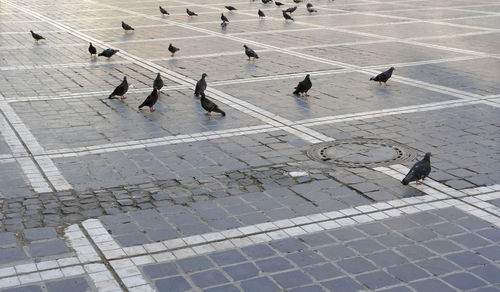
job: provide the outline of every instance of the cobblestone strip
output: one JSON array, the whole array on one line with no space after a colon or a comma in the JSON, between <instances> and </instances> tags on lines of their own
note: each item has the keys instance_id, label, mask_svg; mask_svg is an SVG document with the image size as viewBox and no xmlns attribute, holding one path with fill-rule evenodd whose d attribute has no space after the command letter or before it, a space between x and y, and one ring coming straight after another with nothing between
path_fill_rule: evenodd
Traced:
<instances>
[{"instance_id":1,"label":"cobblestone strip","mask_svg":"<svg viewBox=\"0 0 500 292\"><path fill-rule=\"evenodd\" d=\"M492 215L482 210L483 206L491 208L490 204L485 201L500 197L500 192L493 190L499 186L497 185L477 190L486 192L486 196L481 193L475 197L471 197L465 202L455 196L461 192L447 187L435 182L429 182L432 186L424 185L417 187L428 195L399 199L354 207L337 211L321 213L230 229L218 232L214 232L128 247L120 247L107 231L98 219L90 219L86 221L94 227L98 236L92 237L106 258L112 262L118 260L122 269L127 265L135 267L139 265L155 262L171 261L212 252L251 245L327 230L394 217L417 213L428 210L445 208L453 206L498 226L500 226L500 217ZM398 179L403 175L392 168L377 168L377 170L382 171ZM401 170L402 166L396 164L395 168ZM477 206L473 206L470 202L477 204Z\"/></svg>"},{"instance_id":2,"label":"cobblestone strip","mask_svg":"<svg viewBox=\"0 0 500 292\"><path fill-rule=\"evenodd\" d=\"M3 155L4 158L10 161L9 159L17 156L18 158L16 160L29 182L35 192L41 193L44 192L51 192L52 190L50 186L45 178L40 171L31 158L27 157L28 153L23 144L10 125L1 113L0 115L0 133L11 150L12 152L12 156ZM3 102L0 95L0 104ZM25 156L23 157L19 157L20 156Z\"/></svg>"},{"instance_id":3,"label":"cobblestone strip","mask_svg":"<svg viewBox=\"0 0 500 292\"><path fill-rule=\"evenodd\" d=\"M38 166L48 180L57 191L70 190L72 187L61 174L50 158L42 156L34 156L37 155L43 155L44 151L43 147L39 144L35 138L10 105L6 101L4 97L0 94L0 111L4 114L6 119L12 128L11 131L7 131L7 128L2 126L2 132L6 131L6 135L11 143L15 143L14 140L17 134L19 144L15 147L14 155L20 151L19 145L20 144L27 149L23 150L28 154L34 155L33 156L34 161L29 161L25 159L21 159L20 163L23 170L30 182L35 183L34 187L36 192L48 191L52 191L42 184L43 181L39 174L40 172L33 162L37 162ZM6 120L0 123L5 124Z\"/></svg>"},{"instance_id":4,"label":"cobblestone strip","mask_svg":"<svg viewBox=\"0 0 500 292\"><path fill-rule=\"evenodd\" d=\"M498 184L490 187L474 188L475 192L484 192L490 195L477 198L469 196L471 190L464 191L462 190L456 190L452 188L431 179L427 178L421 185L411 185L426 194L433 194L437 191L449 198L454 198L460 202L460 206L456 206L460 209L468 213L500 227L500 208L497 207L485 201L485 199L491 197L495 198L500 196L500 192L498 192L499 186ZM393 165L389 167L378 167L374 169L401 181L409 170L408 168L402 165Z\"/></svg>"},{"instance_id":5,"label":"cobblestone strip","mask_svg":"<svg viewBox=\"0 0 500 292\"><path fill-rule=\"evenodd\" d=\"M153 289L142 276L141 271L137 268L136 263L150 263L145 259L139 262L137 260L134 262L129 259L110 261L111 266L120 279L120 280L129 290L138 291L153 291ZM88 233L92 240L107 260L114 258L109 256L111 252L118 257L126 257L126 254L114 240L98 219L90 219L81 223Z\"/></svg>"},{"instance_id":6,"label":"cobblestone strip","mask_svg":"<svg viewBox=\"0 0 500 292\"><path fill-rule=\"evenodd\" d=\"M105 265L101 263L101 259L83 233L78 225L71 225L65 229L65 236L69 246L75 251L76 256L38 262L20 264L10 267L0 269L0 287L5 288L32 283L76 276L86 274L92 279L99 291L121 291L120 287Z\"/></svg>"},{"instance_id":7,"label":"cobblestone strip","mask_svg":"<svg viewBox=\"0 0 500 292\"><path fill-rule=\"evenodd\" d=\"M233 108L249 115L271 125L279 127L283 130L293 134L306 141L311 143L315 143L327 141L331 141L333 139L321 133L314 130L299 126L292 127L291 125L293 122L249 103L234 97L218 90L211 88L207 88L207 95ZM181 74L167 69L163 67L121 50L119 55L128 60L133 60L138 65L153 72L163 72L170 79L182 85L189 85L193 86L197 81L191 79ZM82 33L66 25L56 22L49 18L6 0L1 1L26 13L32 16L45 21L65 30L71 34L87 41L91 41L100 46L108 47L107 44ZM94 3L98 3L91 1L87 1ZM117 10L121 10L119 7Z\"/></svg>"}]
</instances>

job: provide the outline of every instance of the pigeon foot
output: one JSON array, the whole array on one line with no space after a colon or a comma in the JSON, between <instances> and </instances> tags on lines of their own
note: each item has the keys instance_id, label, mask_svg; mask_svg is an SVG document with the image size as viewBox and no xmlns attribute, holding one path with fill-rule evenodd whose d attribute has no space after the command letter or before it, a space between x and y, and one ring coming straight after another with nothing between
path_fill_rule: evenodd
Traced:
<instances>
[{"instance_id":1,"label":"pigeon foot","mask_svg":"<svg viewBox=\"0 0 500 292\"><path fill-rule=\"evenodd\" d=\"M124 99L126 99L126 96L121 96L122 101Z\"/></svg>"},{"instance_id":2,"label":"pigeon foot","mask_svg":"<svg viewBox=\"0 0 500 292\"><path fill-rule=\"evenodd\" d=\"M154 112L156 110L154 108L150 108L150 112Z\"/></svg>"}]
</instances>

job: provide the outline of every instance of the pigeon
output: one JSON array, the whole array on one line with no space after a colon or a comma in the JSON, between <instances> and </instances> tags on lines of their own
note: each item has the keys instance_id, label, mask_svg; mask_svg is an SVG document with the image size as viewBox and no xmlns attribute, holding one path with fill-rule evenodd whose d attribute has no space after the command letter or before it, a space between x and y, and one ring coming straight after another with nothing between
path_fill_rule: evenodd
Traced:
<instances>
[{"instance_id":1,"label":"pigeon","mask_svg":"<svg viewBox=\"0 0 500 292\"><path fill-rule=\"evenodd\" d=\"M295 87L295 92L294 90L293 94L302 96L302 94L305 94L305 96L310 96L306 93L311 89L312 85L312 83L310 79L310 75L308 74L307 74L304 80L298 83L297 87Z\"/></svg>"},{"instance_id":2,"label":"pigeon","mask_svg":"<svg viewBox=\"0 0 500 292\"><path fill-rule=\"evenodd\" d=\"M160 11L162 14L163 15L169 15L168 11L166 10L160 6L159 7Z\"/></svg>"},{"instance_id":3,"label":"pigeon","mask_svg":"<svg viewBox=\"0 0 500 292\"><path fill-rule=\"evenodd\" d=\"M226 16L224 16L223 12L221 15L221 20L224 22L229 22L229 21Z\"/></svg>"},{"instance_id":4,"label":"pigeon","mask_svg":"<svg viewBox=\"0 0 500 292\"><path fill-rule=\"evenodd\" d=\"M124 96L128 90L129 88L129 87L126 76L124 76L122 83L115 88L113 92L109 95L108 99L113 99L115 95L116 96L120 96L122 98L120 99L125 99L127 97Z\"/></svg>"},{"instance_id":5,"label":"pigeon","mask_svg":"<svg viewBox=\"0 0 500 292\"><path fill-rule=\"evenodd\" d=\"M187 11L188 16L198 16L195 12L191 11L190 10L186 8L186 13Z\"/></svg>"},{"instance_id":6,"label":"pigeon","mask_svg":"<svg viewBox=\"0 0 500 292\"><path fill-rule=\"evenodd\" d=\"M431 170L431 165L430 161L431 153L427 152L422 160L415 163L403 180L400 182L404 185L408 185L411 181L416 181L416 184L420 184L419 180L421 179L422 181L430 174Z\"/></svg>"},{"instance_id":7,"label":"pigeon","mask_svg":"<svg viewBox=\"0 0 500 292\"><path fill-rule=\"evenodd\" d=\"M160 90L164 85L164 83L161 77L160 73L158 73L156 79L155 79L153 84L153 88L159 91L160 91Z\"/></svg>"},{"instance_id":8,"label":"pigeon","mask_svg":"<svg viewBox=\"0 0 500 292\"><path fill-rule=\"evenodd\" d=\"M140 109L145 106L147 106L150 108L150 112L155 112L154 105L158 100L158 91L155 89L152 90L152 91L147 97L144 101L138 108Z\"/></svg>"},{"instance_id":9,"label":"pigeon","mask_svg":"<svg viewBox=\"0 0 500 292\"><path fill-rule=\"evenodd\" d=\"M170 51L172 55L171 56L173 57L175 53L176 52L180 50L180 49L174 46L170 43L168 49L169 53Z\"/></svg>"},{"instance_id":10,"label":"pigeon","mask_svg":"<svg viewBox=\"0 0 500 292\"><path fill-rule=\"evenodd\" d=\"M269 3L273 1L271 0L261 0L263 4L268 4Z\"/></svg>"},{"instance_id":11,"label":"pigeon","mask_svg":"<svg viewBox=\"0 0 500 292\"><path fill-rule=\"evenodd\" d=\"M107 48L109 49L106 49L102 52L97 56L104 56L108 58L108 59L118 52L120 51L118 50L113 49Z\"/></svg>"},{"instance_id":12,"label":"pigeon","mask_svg":"<svg viewBox=\"0 0 500 292\"><path fill-rule=\"evenodd\" d=\"M90 43L88 49L89 52L92 58L92 55L96 55L97 54L97 50L96 49L92 44L93 43Z\"/></svg>"},{"instance_id":13,"label":"pigeon","mask_svg":"<svg viewBox=\"0 0 500 292\"><path fill-rule=\"evenodd\" d=\"M134 30L134 28L127 24L123 21L122 22L122 27L125 31Z\"/></svg>"},{"instance_id":14,"label":"pigeon","mask_svg":"<svg viewBox=\"0 0 500 292\"><path fill-rule=\"evenodd\" d=\"M196 83L194 95L198 96L199 95L205 91L207 87L207 83L206 82L205 77L207 77L207 74L205 73L203 73L201 79Z\"/></svg>"},{"instance_id":15,"label":"pigeon","mask_svg":"<svg viewBox=\"0 0 500 292\"><path fill-rule=\"evenodd\" d=\"M39 34L36 33L31 30L30 30L32 37L38 42L40 40L45 39L44 37Z\"/></svg>"},{"instance_id":16,"label":"pigeon","mask_svg":"<svg viewBox=\"0 0 500 292\"><path fill-rule=\"evenodd\" d=\"M313 8L313 4L311 3L307 3L306 8L309 13L317 12L317 10Z\"/></svg>"},{"instance_id":17,"label":"pigeon","mask_svg":"<svg viewBox=\"0 0 500 292\"><path fill-rule=\"evenodd\" d=\"M284 16L285 20L290 20L294 21L294 20L291 16L287 14L285 10L283 10L282 12L283 14L283 18Z\"/></svg>"},{"instance_id":18,"label":"pigeon","mask_svg":"<svg viewBox=\"0 0 500 292\"><path fill-rule=\"evenodd\" d=\"M221 28L224 29L228 26L227 25L226 21L222 21L221 24Z\"/></svg>"},{"instance_id":19,"label":"pigeon","mask_svg":"<svg viewBox=\"0 0 500 292\"><path fill-rule=\"evenodd\" d=\"M392 75L392 74L395 69L396 68L392 67L386 71L381 73L374 77L370 78L370 81L374 81L379 82L379 84L380 86L383 81L385 85L385 86L389 86L385 83L389 80Z\"/></svg>"},{"instance_id":20,"label":"pigeon","mask_svg":"<svg viewBox=\"0 0 500 292\"><path fill-rule=\"evenodd\" d=\"M224 7L230 11L237 10L235 7L231 6L226 6Z\"/></svg>"},{"instance_id":21,"label":"pigeon","mask_svg":"<svg viewBox=\"0 0 500 292\"><path fill-rule=\"evenodd\" d=\"M264 12L259 9L258 12L259 17L265 17L265 16Z\"/></svg>"},{"instance_id":22,"label":"pigeon","mask_svg":"<svg viewBox=\"0 0 500 292\"><path fill-rule=\"evenodd\" d=\"M280 6L285 5L283 3L276 1L275 0L275 5L279 7Z\"/></svg>"},{"instance_id":23,"label":"pigeon","mask_svg":"<svg viewBox=\"0 0 500 292\"><path fill-rule=\"evenodd\" d=\"M302 0L293 0L293 2L298 4L299 3L304 1Z\"/></svg>"},{"instance_id":24,"label":"pigeon","mask_svg":"<svg viewBox=\"0 0 500 292\"><path fill-rule=\"evenodd\" d=\"M213 102L206 98L205 93L203 92L201 92L201 98L200 100L202 108L206 110L208 112L205 114L209 115L212 113L210 112L215 112L219 113L223 116L227 115L225 113L225 112L218 108L218 106Z\"/></svg>"},{"instance_id":25,"label":"pigeon","mask_svg":"<svg viewBox=\"0 0 500 292\"><path fill-rule=\"evenodd\" d=\"M246 45L242 46L245 48L245 53L248 57L248 59L249 61L252 56L254 59L254 60L259 58L258 56L253 49L250 48Z\"/></svg>"},{"instance_id":26,"label":"pigeon","mask_svg":"<svg viewBox=\"0 0 500 292\"><path fill-rule=\"evenodd\" d=\"M295 7L291 7L285 10L287 13L293 13L297 8L297 6L293 6Z\"/></svg>"}]
</instances>

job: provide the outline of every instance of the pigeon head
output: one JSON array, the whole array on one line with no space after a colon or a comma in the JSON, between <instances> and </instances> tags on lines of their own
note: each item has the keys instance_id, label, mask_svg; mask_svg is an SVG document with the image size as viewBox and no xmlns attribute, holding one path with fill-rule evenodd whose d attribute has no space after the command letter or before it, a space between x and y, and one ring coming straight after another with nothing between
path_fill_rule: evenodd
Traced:
<instances>
[{"instance_id":1,"label":"pigeon head","mask_svg":"<svg viewBox=\"0 0 500 292\"><path fill-rule=\"evenodd\" d=\"M307 74L306 77L308 80L310 78L310 74Z\"/></svg>"},{"instance_id":2,"label":"pigeon head","mask_svg":"<svg viewBox=\"0 0 500 292\"><path fill-rule=\"evenodd\" d=\"M391 72L392 71L396 69L393 67L390 68Z\"/></svg>"},{"instance_id":3,"label":"pigeon head","mask_svg":"<svg viewBox=\"0 0 500 292\"><path fill-rule=\"evenodd\" d=\"M432 156L430 152L427 152L424 157L424 160L429 161L430 161L430 157Z\"/></svg>"},{"instance_id":4,"label":"pigeon head","mask_svg":"<svg viewBox=\"0 0 500 292\"><path fill-rule=\"evenodd\" d=\"M244 48L248 48L247 45L243 45Z\"/></svg>"},{"instance_id":5,"label":"pigeon head","mask_svg":"<svg viewBox=\"0 0 500 292\"><path fill-rule=\"evenodd\" d=\"M157 76L158 77L160 77L160 73L158 71Z\"/></svg>"},{"instance_id":6,"label":"pigeon head","mask_svg":"<svg viewBox=\"0 0 500 292\"><path fill-rule=\"evenodd\" d=\"M203 73L202 76L202 78L204 78L208 76L206 73Z\"/></svg>"},{"instance_id":7,"label":"pigeon head","mask_svg":"<svg viewBox=\"0 0 500 292\"><path fill-rule=\"evenodd\" d=\"M30 30L31 33L34 33L32 32L34 31Z\"/></svg>"},{"instance_id":8,"label":"pigeon head","mask_svg":"<svg viewBox=\"0 0 500 292\"><path fill-rule=\"evenodd\" d=\"M127 77L125 75L123 80L126 81L127 79Z\"/></svg>"}]
</instances>

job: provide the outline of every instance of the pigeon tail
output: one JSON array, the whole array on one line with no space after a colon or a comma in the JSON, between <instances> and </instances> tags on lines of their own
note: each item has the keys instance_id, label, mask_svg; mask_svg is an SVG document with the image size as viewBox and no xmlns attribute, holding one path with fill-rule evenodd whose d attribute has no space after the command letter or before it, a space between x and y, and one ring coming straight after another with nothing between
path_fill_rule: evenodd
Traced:
<instances>
[{"instance_id":1,"label":"pigeon tail","mask_svg":"<svg viewBox=\"0 0 500 292\"><path fill-rule=\"evenodd\" d=\"M375 77L371 77L370 80L370 81L374 81L375 79Z\"/></svg>"},{"instance_id":2,"label":"pigeon tail","mask_svg":"<svg viewBox=\"0 0 500 292\"><path fill-rule=\"evenodd\" d=\"M408 185L409 183L409 182L413 181L413 178L414 174L415 173L411 172L410 173L409 172L401 182L404 185Z\"/></svg>"},{"instance_id":3,"label":"pigeon tail","mask_svg":"<svg viewBox=\"0 0 500 292\"><path fill-rule=\"evenodd\" d=\"M217 107L212 111L215 112L219 113L223 116L225 116L226 115L224 111L223 111Z\"/></svg>"}]
</instances>

